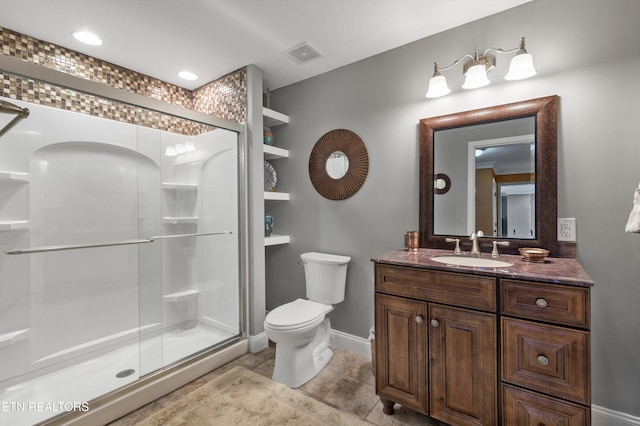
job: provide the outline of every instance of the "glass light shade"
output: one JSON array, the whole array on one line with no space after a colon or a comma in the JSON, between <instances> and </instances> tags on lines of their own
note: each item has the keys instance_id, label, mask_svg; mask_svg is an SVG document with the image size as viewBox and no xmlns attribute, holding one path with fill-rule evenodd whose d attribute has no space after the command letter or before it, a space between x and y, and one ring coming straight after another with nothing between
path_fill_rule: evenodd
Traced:
<instances>
[{"instance_id":1,"label":"glass light shade","mask_svg":"<svg viewBox=\"0 0 640 426\"><path fill-rule=\"evenodd\" d=\"M533 60L531 55L527 53L521 53L512 58L510 65L509 71L505 77L506 80L518 80L525 79L531 77L537 73L533 65Z\"/></svg>"},{"instance_id":2,"label":"glass light shade","mask_svg":"<svg viewBox=\"0 0 640 426\"><path fill-rule=\"evenodd\" d=\"M177 154L177 153L174 146L167 146L165 152L165 156L176 156Z\"/></svg>"},{"instance_id":3,"label":"glass light shade","mask_svg":"<svg viewBox=\"0 0 640 426\"><path fill-rule=\"evenodd\" d=\"M463 89L473 89L483 87L489 84L490 82L487 77L486 69L484 64L480 63L472 66L467 70L465 80L462 86Z\"/></svg>"},{"instance_id":4,"label":"glass light shade","mask_svg":"<svg viewBox=\"0 0 640 426\"><path fill-rule=\"evenodd\" d=\"M452 91L448 87L446 80L446 78L442 75L439 74L432 77L429 82L428 91L426 94L426 98L435 98L443 96L448 94Z\"/></svg>"}]
</instances>

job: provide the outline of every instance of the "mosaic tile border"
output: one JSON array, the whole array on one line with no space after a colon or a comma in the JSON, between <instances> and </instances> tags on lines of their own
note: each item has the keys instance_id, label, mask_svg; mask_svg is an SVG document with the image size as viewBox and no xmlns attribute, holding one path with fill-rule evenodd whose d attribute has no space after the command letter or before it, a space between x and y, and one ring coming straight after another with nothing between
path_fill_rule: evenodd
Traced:
<instances>
[{"instance_id":1,"label":"mosaic tile border","mask_svg":"<svg viewBox=\"0 0 640 426\"><path fill-rule=\"evenodd\" d=\"M181 106L231 121L242 123L246 121L247 94L246 69L240 69L192 91L162 81L92 57L0 27L0 54L13 57L71 75L111 86L172 104ZM0 73L2 84L2 96L87 114L109 119L185 134L197 134L211 127L206 125L195 125L191 121L106 99L42 82L6 73Z\"/></svg>"}]
</instances>

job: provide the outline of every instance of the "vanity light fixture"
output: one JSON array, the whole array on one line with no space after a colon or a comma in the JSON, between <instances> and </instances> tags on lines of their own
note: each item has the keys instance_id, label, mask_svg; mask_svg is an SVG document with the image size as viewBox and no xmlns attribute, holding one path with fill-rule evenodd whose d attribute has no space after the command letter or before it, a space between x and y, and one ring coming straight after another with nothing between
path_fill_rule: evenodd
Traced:
<instances>
[{"instance_id":1,"label":"vanity light fixture","mask_svg":"<svg viewBox=\"0 0 640 426\"><path fill-rule=\"evenodd\" d=\"M495 67L496 61L496 57L488 54L491 50L498 53L516 53L511 61L508 73L504 76L506 80L518 80L528 78L536 74L532 57L526 50L525 45L525 38L521 37L519 46L513 49L507 50L499 48L487 48L482 54L476 49L472 55L468 54L463 56L455 61L452 65L446 67L440 68L437 62L434 63L434 73L429 82L428 91L426 95L427 98L434 98L444 96L451 92L447 84L446 79L441 73L441 71L446 71L453 68L466 58L470 59L463 64L463 73L465 76L465 80L462 86L463 89L472 89L487 86L490 82L486 75Z\"/></svg>"}]
</instances>

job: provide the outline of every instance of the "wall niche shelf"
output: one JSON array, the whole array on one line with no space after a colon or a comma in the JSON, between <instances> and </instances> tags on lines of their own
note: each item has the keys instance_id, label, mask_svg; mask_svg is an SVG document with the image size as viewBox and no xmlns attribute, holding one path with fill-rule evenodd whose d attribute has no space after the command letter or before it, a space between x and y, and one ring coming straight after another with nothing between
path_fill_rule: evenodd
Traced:
<instances>
[{"instance_id":1,"label":"wall niche shelf","mask_svg":"<svg viewBox=\"0 0 640 426\"><path fill-rule=\"evenodd\" d=\"M286 115L263 106L263 123L264 127L272 127L289 123L289 117ZM271 145L263 144L264 160L277 160L285 158L289 158L289 150ZM275 245L287 244L291 241L289 235L272 235L269 237L265 237L264 247ZM290 194L283 192L264 192L264 201L290 201Z\"/></svg>"},{"instance_id":2,"label":"wall niche shelf","mask_svg":"<svg viewBox=\"0 0 640 426\"><path fill-rule=\"evenodd\" d=\"M277 245L286 244L290 243L290 236L286 235L275 235L273 234L269 237L265 237L265 246L272 246Z\"/></svg>"},{"instance_id":3,"label":"wall niche shelf","mask_svg":"<svg viewBox=\"0 0 640 426\"><path fill-rule=\"evenodd\" d=\"M265 160L274 160L284 158L289 158L289 152L288 150L273 146L264 144L263 148L264 152L264 156Z\"/></svg>"},{"instance_id":4,"label":"wall niche shelf","mask_svg":"<svg viewBox=\"0 0 640 426\"><path fill-rule=\"evenodd\" d=\"M263 121L264 127L270 127L289 123L289 117L286 115L263 106Z\"/></svg>"},{"instance_id":5,"label":"wall niche shelf","mask_svg":"<svg viewBox=\"0 0 640 426\"><path fill-rule=\"evenodd\" d=\"M289 201L290 199L290 195L289 193L277 192L264 192L264 199L266 200L270 200Z\"/></svg>"}]
</instances>

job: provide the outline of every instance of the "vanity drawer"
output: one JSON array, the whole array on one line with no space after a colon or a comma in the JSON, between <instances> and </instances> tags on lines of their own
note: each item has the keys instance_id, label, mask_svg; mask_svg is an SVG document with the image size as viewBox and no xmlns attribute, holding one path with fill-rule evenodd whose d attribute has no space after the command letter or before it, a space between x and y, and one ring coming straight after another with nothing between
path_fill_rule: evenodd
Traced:
<instances>
[{"instance_id":1,"label":"vanity drawer","mask_svg":"<svg viewBox=\"0 0 640 426\"><path fill-rule=\"evenodd\" d=\"M511 383L580 403L588 404L590 400L590 340L588 332L550 325L539 324L527 321L511 319L503 317L501 321L502 329L502 345L501 350L502 380Z\"/></svg>"},{"instance_id":2,"label":"vanity drawer","mask_svg":"<svg viewBox=\"0 0 640 426\"><path fill-rule=\"evenodd\" d=\"M589 292L588 288L510 280L501 280L501 310L503 314L583 328L589 328Z\"/></svg>"},{"instance_id":3,"label":"vanity drawer","mask_svg":"<svg viewBox=\"0 0 640 426\"><path fill-rule=\"evenodd\" d=\"M496 278L476 275L470 275L399 266L376 264L375 291L395 295L459 306L475 308L495 312L497 307L496 296Z\"/></svg>"},{"instance_id":4,"label":"vanity drawer","mask_svg":"<svg viewBox=\"0 0 640 426\"><path fill-rule=\"evenodd\" d=\"M577 405L553 398L520 389L502 384L503 406L503 425L554 425L577 426L586 426L591 424L591 413L588 407Z\"/></svg>"}]
</instances>

